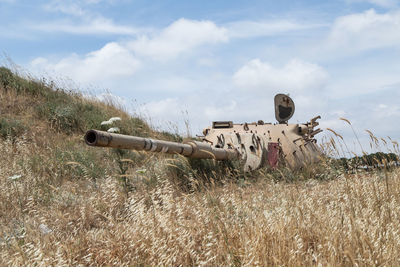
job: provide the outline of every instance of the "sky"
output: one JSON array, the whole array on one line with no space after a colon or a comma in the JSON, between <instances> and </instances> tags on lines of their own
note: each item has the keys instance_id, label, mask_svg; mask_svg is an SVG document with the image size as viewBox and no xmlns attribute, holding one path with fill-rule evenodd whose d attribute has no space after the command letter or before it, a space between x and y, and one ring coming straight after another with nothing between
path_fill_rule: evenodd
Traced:
<instances>
[{"instance_id":1,"label":"sky","mask_svg":"<svg viewBox=\"0 0 400 267\"><path fill-rule=\"evenodd\" d=\"M21 69L39 78L53 79L61 85L104 99L111 99L123 104L128 111L146 118L156 128L184 133L188 123L191 135L201 134L201 130L216 120L231 120L235 122L274 121L273 96L278 93L290 94L296 105L296 111L290 122L301 123L321 114L321 129L331 128L343 136L351 150L357 152L361 150L349 125L341 117L350 120L365 151L376 152L376 148L369 147L368 129L378 137L400 140L400 0L270 1L235 1L125 0L0 0L0 51L3 55L2 65L10 65L10 60Z\"/></svg>"}]
</instances>

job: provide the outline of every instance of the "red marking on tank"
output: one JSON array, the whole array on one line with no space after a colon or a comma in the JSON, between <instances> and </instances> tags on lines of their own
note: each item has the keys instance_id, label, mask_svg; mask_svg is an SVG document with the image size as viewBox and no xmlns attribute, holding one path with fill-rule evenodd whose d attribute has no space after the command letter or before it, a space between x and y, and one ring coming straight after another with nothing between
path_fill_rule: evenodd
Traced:
<instances>
[{"instance_id":1,"label":"red marking on tank","mask_svg":"<svg viewBox=\"0 0 400 267\"><path fill-rule=\"evenodd\" d=\"M267 158L269 166L273 169L277 168L278 164L280 150L279 143L271 142L269 142L268 145L268 153Z\"/></svg>"}]
</instances>

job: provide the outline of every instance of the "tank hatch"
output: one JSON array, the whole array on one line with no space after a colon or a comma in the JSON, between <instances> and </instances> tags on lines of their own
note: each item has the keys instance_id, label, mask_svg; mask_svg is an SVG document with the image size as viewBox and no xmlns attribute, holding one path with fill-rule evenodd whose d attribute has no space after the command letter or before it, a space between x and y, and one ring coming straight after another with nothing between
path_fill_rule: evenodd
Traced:
<instances>
[{"instance_id":1,"label":"tank hatch","mask_svg":"<svg viewBox=\"0 0 400 267\"><path fill-rule=\"evenodd\" d=\"M293 116L295 110L295 106L293 101L288 95L282 94L277 94L274 99L275 109L275 114L276 120L280 123L287 123L289 119Z\"/></svg>"}]
</instances>

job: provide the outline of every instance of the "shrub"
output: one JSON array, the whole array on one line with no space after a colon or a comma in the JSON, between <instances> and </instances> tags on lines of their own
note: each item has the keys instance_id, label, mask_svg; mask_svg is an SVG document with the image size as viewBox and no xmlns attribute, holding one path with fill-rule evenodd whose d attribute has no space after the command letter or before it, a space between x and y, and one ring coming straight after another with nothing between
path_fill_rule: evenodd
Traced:
<instances>
[{"instance_id":1,"label":"shrub","mask_svg":"<svg viewBox=\"0 0 400 267\"><path fill-rule=\"evenodd\" d=\"M52 96L47 97L47 100L37 106L37 113L39 118L46 119L55 130L70 134L76 132L80 133L92 128L96 128L107 116L104 111L94 104L77 98L64 92L55 92Z\"/></svg>"},{"instance_id":2,"label":"shrub","mask_svg":"<svg viewBox=\"0 0 400 267\"><path fill-rule=\"evenodd\" d=\"M19 120L2 118L0 120L0 137L5 138L9 137L13 139L22 135L23 133L27 131L27 127L20 121Z\"/></svg>"}]
</instances>

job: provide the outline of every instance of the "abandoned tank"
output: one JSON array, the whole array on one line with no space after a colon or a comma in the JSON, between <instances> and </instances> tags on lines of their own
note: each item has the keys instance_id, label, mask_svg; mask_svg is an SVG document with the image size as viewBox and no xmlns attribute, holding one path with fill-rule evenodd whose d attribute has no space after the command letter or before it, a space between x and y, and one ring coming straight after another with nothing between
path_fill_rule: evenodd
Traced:
<instances>
[{"instance_id":1,"label":"abandoned tank","mask_svg":"<svg viewBox=\"0 0 400 267\"><path fill-rule=\"evenodd\" d=\"M276 123L266 123L261 120L249 123L234 123L230 121L215 121L208 127L203 130L203 136L199 136L197 140L190 140L182 143L111 133L92 129L86 132L84 138L87 145L92 146L120 148L174 154L178 154L192 158L222 160L239 160L243 162L244 171L249 171L264 167L273 169L283 165L293 169L298 169L308 164L319 161L321 153L314 136L323 131L315 128L320 124L316 121L321 117L317 116L304 123L288 123L289 119L293 116L295 109L294 101L287 95L278 93L274 98L275 113Z\"/></svg>"}]
</instances>

